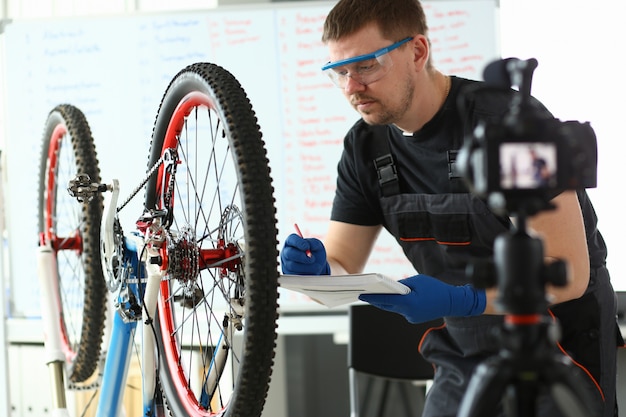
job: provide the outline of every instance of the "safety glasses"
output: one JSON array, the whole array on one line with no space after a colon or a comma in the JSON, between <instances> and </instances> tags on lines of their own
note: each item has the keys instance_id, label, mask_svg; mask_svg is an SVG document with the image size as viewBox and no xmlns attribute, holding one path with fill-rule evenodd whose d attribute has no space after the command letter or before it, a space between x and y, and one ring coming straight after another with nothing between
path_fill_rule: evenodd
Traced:
<instances>
[{"instance_id":1,"label":"safety glasses","mask_svg":"<svg viewBox=\"0 0 626 417\"><path fill-rule=\"evenodd\" d=\"M349 77L361 84L366 85L379 80L387 74L394 63L388 53L414 38L407 37L393 44L368 54L361 55L333 62L329 62L322 67L322 71L327 74L336 86L340 88L345 88Z\"/></svg>"}]
</instances>

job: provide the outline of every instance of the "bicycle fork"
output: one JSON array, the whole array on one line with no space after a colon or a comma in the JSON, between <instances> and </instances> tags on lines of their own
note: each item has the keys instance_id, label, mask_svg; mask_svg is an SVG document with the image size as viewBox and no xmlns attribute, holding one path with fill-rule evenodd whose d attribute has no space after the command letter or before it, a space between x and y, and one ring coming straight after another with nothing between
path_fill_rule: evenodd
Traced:
<instances>
[{"instance_id":1,"label":"bicycle fork","mask_svg":"<svg viewBox=\"0 0 626 417\"><path fill-rule=\"evenodd\" d=\"M50 375L52 398L52 417L69 417L66 400L64 377L65 357L60 336L62 332L58 325L61 321L60 313L53 300L59 298L58 287L54 284L58 282L56 275L57 271L56 260L50 242L42 242L38 250L38 275L41 297L42 319L44 334L44 345L46 360Z\"/></svg>"}]
</instances>

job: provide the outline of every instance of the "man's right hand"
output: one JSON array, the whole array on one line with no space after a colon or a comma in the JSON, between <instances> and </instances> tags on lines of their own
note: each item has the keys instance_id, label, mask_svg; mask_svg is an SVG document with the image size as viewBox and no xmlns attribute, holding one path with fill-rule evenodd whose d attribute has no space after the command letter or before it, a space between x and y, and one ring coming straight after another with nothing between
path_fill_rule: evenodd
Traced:
<instances>
[{"instance_id":1,"label":"man's right hand","mask_svg":"<svg viewBox=\"0 0 626 417\"><path fill-rule=\"evenodd\" d=\"M322 242L315 238L303 238L295 234L291 234L286 239L280 255L283 274L296 275L330 275L330 267L327 261L325 248ZM310 250L310 256L306 253Z\"/></svg>"}]
</instances>

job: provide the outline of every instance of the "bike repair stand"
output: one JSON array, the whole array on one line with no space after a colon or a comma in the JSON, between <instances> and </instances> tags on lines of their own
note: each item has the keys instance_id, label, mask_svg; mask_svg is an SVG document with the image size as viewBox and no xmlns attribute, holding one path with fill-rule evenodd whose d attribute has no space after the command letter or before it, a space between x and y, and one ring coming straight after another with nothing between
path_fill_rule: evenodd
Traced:
<instances>
[{"instance_id":1,"label":"bike repair stand","mask_svg":"<svg viewBox=\"0 0 626 417\"><path fill-rule=\"evenodd\" d=\"M459 409L458 417L488 417L497 415L501 401L505 415L515 417L535 417L537 413L537 398L542 393L550 393L564 416L585 417L591 415L588 406L588 393L582 389L581 376L565 355L557 354L558 326L545 314L548 307L544 288L546 283L561 286L566 285L566 267L564 261L557 261L549 265L544 264L543 242L528 235L526 228L528 209L535 201L518 211L516 229L497 237L494 246L494 259L489 268L495 275L476 269L474 273L476 279L488 279L476 284L496 281L499 292L496 306L505 316L501 334L501 348L498 354L479 365L471 379ZM531 208L530 213L534 214L537 210Z\"/></svg>"}]
</instances>

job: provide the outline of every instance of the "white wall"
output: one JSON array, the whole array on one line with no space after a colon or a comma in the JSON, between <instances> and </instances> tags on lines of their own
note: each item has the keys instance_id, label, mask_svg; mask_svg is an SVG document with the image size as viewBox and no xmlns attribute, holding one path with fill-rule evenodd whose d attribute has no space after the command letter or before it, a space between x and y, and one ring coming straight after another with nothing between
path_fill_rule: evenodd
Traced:
<instances>
[{"instance_id":1,"label":"white wall","mask_svg":"<svg viewBox=\"0 0 626 417\"><path fill-rule=\"evenodd\" d=\"M595 0L591 2L579 0L501 0L501 45L503 57L537 58L539 63L533 82L533 94L545 104L555 116L563 120L589 121L594 129L598 140L599 165L598 170L598 187L589 191L599 218L599 228L607 243L609 252L608 263L615 289L626 291L626 265L623 261L622 251L625 247L623 235L626 231L623 212L620 203L624 198L618 193L624 189L623 173L621 169L624 165L623 155L625 136L623 124L625 110L626 86L622 79L622 71L626 62L623 43L626 38L626 27L623 23L623 17L626 10L626 2L615 0Z\"/></svg>"}]
</instances>

